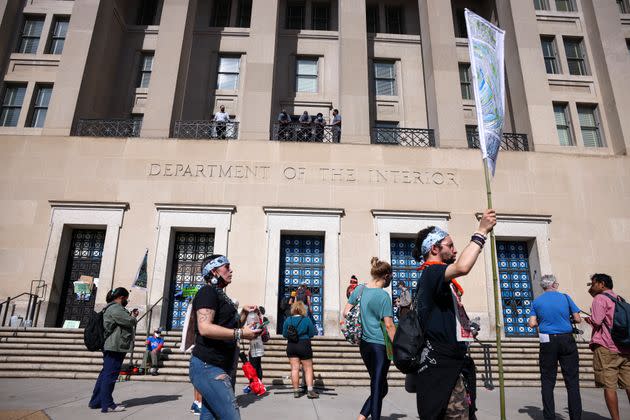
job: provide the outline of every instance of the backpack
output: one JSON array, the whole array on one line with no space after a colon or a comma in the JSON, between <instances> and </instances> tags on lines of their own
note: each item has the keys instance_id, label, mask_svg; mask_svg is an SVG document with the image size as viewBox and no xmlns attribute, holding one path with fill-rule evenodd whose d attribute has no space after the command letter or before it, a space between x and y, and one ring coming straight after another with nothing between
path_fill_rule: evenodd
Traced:
<instances>
[{"instance_id":1,"label":"backpack","mask_svg":"<svg viewBox=\"0 0 630 420\"><path fill-rule=\"evenodd\" d=\"M357 303L353 306L345 317L341 329L342 333L347 341L355 345L359 345L362 337L362 325L360 311L360 306L362 294L366 286L362 284L362 288L357 300Z\"/></svg>"},{"instance_id":2,"label":"backpack","mask_svg":"<svg viewBox=\"0 0 630 420\"><path fill-rule=\"evenodd\" d=\"M98 313L93 311L84 330L84 343L88 351L102 351L106 340L103 319L107 307Z\"/></svg>"},{"instance_id":3,"label":"backpack","mask_svg":"<svg viewBox=\"0 0 630 420\"><path fill-rule=\"evenodd\" d=\"M287 329L287 338L290 343L295 343L299 342L299 336L297 328L304 319L305 318L301 318L297 325L297 326L290 324Z\"/></svg>"},{"instance_id":4,"label":"backpack","mask_svg":"<svg viewBox=\"0 0 630 420\"><path fill-rule=\"evenodd\" d=\"M604 292L603 294L615 303L613 320L613 324L610 327L611 335L614 343L620 347L630 347L630 304L628 303L619 295L615 298Z\"/></svg>"}]
</instances>

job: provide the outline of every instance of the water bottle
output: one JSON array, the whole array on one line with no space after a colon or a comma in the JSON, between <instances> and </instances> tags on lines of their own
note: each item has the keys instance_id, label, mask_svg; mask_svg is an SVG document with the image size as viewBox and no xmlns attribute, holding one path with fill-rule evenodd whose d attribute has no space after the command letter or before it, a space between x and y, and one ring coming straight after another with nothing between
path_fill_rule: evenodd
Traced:
<instances>
[{"instance_id":1,"label":"water bottle","mask_svg":"<svg viewBox=\"0 0 630 420\"><path fill-rule=\"evenodd\" d=\"M262 357L264 353L264 347L262 339L259 335L257 338L250 340L250 357ZM262 328L258 314L254 312L250 312L247 317L246 321L246 325L250 328L255 329Z\"/></svg>"}]
</instances>

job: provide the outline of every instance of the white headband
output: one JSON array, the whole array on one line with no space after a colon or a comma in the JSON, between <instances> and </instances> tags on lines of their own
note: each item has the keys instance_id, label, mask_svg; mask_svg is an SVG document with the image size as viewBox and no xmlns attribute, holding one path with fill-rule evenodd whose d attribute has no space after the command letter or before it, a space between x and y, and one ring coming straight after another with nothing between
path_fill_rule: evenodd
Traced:
<instances>
[{"instance_id":1,"label":"white headband","mask_svg":"<svg viewBox=\"0 0 630 420\"><path fill-rule=\"evenodd\" d=\"M447 232L438 227L434 227L434 228L427 236L423 241L421 247L421 260L418 262L423 265L424 261L424 255L429 253L433 245L434 245L448 236Z\"/></svg>"},{"instance_id":2,"label":"white headband","mask_svg":"<svg viewBox=\"0 0 630 420\"><path fill-rule=\"evenodd\" d=\"M229 260L224 256L220 256L214 259L213 259L206 264L202 269L202 277L206 277L210 274L212 270L220 267L224 265L229 264Z\"/></svg>"}]
</instances>

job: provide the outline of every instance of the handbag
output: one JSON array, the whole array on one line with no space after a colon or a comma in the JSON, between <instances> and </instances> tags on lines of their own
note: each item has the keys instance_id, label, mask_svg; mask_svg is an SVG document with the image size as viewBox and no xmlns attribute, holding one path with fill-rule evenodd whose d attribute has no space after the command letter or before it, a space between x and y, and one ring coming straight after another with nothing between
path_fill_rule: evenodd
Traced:
<instances>
[{"instance_id":1,"label":"handbag","mask_svg":"<svg viewBox=\"0 0 630 420\"><path fill-rule=\"evenodd\" d=\"M360 310L360 306L362 294L365 289L365 285L361 285L362 287L361 291L358 297L357 302L344 317L344 322L341 326L341 331L347 341L355 345L359 345L362 337L362 327Z\"/></svg>"}]
</instances>

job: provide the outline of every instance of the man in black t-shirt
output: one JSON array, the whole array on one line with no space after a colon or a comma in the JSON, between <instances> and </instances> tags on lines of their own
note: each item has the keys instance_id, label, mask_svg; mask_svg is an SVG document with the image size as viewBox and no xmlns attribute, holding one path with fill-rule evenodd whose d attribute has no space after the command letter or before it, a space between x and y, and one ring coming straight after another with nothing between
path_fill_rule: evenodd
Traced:
<instances>
[{"instance_id":1,"label":"man in black t-shirt","mask_svg":"<svg viewBox=\"0 0 630 420\"><path fill-rule=\"evenodd\" d=\"M468 419L474 416L474 400L472 406L468 402L471 392L467 391L464 371L467 364L465 343L458 340L458 326L457 317L464 311L458 307L458 302L451 281L456 278L467 275L475 263L486 241L486 236L493 228L496 223L496 213L490 209L485 211L480 221L478 229L473 235L458 259L453 241L446 231L434 226L427 227L419 232L415 242L414 257L420 264L421 277L417 288L418 312L425 328L426 343L420 355L421 368L415 376L418 414L420 418L429 420L447 418ZM463 321L460 326L465 327Z\"/></svg>"}]
</instances>

